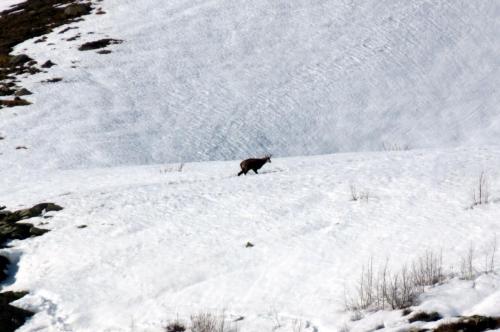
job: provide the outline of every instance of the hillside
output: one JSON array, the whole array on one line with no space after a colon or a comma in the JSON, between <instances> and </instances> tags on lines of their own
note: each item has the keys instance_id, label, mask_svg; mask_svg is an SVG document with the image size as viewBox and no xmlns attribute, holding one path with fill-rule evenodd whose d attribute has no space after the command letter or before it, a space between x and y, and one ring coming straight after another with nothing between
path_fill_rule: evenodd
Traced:
<instances>
[{"instance_id":1,"label":"hillside","mask_svg":"<svg viewBox=\"0 0 500 332\"><path fill-rule=\"evenodd\" d=\"M216 332L451 332L461 330L460 324L475 324L475 332L500 329L500 267L497 239L500 228L500 1L494 0L317 0L311 1L211 0L0 0L0 332L184 332L166 327L176 321L190 326L185 332L215 332L209 329L194 328L196 317L215 317L228 325ZM273 157L258 173L238 177L240 159L272 153ZM406 301L388 303L404 293Z\"/></svg>"},{"instance_id":2,"label":"hillside","mask_svg":"<svg viewBox=\"0 0 500 332\"><path fill-rule=\"evenodd\" d=\"M34 223L52 231L40 237L12 243L15 248L2 251L18 259L15 282L5 290L29 290L30 294L15 303L38 313L19 331L129 331L160 332L169 321L205 311L218 313L225 309L229 319L245 318L237 324L242 332L267 331L291 332L293 321L309 322L308 332L340 331L345 324L354 325L352 331L368 331L383 321L390 332L391 320L402 315L398 311L386 317L380 314L357 329L345 311L346 292L355 287L362 267L372 256L377 266L389 259L392 267L398 267L429 250L443 253L443 264L456 267L472 245L475 251L474 264L481 269L495 234L499 234L500 170L500 151L497 147L477 150L421 151L335 155L301 158L276 159L262 169L261 175L236 176L238 162L188 163L179 171L178 164L59 172L8 179L0 189L1 201L11 208L31 205L43 201L52 201L66 207L49 219L33 218ZM490 275L475 282L477 286L457 280L449 286L433 289L422 308L438 310L447 317L465 314L486 314L500 316L500 276ZM481 171L487 172L491 204L471 209L472 195ZM367 200L352 201L350 185L369 195ZM276 318L283 326L276 329ZM248 240L255 246L246 249Z\"/></svg>"},{"instance_id":3,"label":"hillside","mask_svg":"<svg viewBox=\"0 0 500 332\"><path fill-rule=\"evenodd\" d=\"M384 145L417 148L452 147L497 144L500 138L499 50L500 12L498 0L420 1L302 1L270 3L262 0L201 1L107 0L95 3L105 14L86 17L84 21L71 24L72 30L60 27L42 43L27 41L16 48L17 52L25 52L40 63L50 60L57 64L46 72L22 79L22 84L35 93L30 99L33 105L0 113L0 133L8 138L0 146L2 170L17 168L78 168L187 161L234 159L267 152L280 156L318 154L345 151L382 150ZM110 54L77 50L82 43L108 37L123 40L122 44L109 46ZM53 78L63 78L54 84L39 82ZM28 147L29 151L13 151L19 145Z\"/></svg>"}]
</instances>

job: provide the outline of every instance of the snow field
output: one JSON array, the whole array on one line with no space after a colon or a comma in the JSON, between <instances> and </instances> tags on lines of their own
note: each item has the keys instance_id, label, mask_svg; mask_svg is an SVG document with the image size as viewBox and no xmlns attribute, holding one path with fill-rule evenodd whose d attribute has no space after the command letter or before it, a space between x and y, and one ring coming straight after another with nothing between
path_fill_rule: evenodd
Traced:
<instances>
[{"instance_id":1,"label":"snow field","mask_svg":"<svg viewBox=\"0 0 500 332\"><path fill-rule=\"evenodd\" d=\"M108 0L97 3L107 14L87 16L84 21L70 25L78 28L59 35L64 26L49 35L46 43L25 42L16 48L16 52L26 52L40 63L50 59L58 65L46 72L23 79L21 83L36 94L28 98L34 105L0 113L0 132L9 139L0 146L4 161L0 166L3 171L14 167L60 169L152 164L170 162L239 159L255 154L272 153L277 156L306 155L353 151L381 150L384 144L408 145L412 148L496 145L500 137L499 99L500 73L499 5L497 0L419 1L304 1L270 3L262 0L200 1ZM122 39L125 43L110 47L113 53L106 55L76 50L82 43L107 37ZM39 81L62 76L63 82L45 85ZM17 144L26 146L31 150L25 153L12 151ZM66 40L79 33L82 37L73 41Z\"/></svg>"},{"instance_id":2,"label":"snow field","mask_svg":"<svg viewBox=\"0 0 500 332\"><path fill-rule=\"evenodd\" d=\"M500 174L496 166L500 161L500 150L494 146L480 149L466 149L346 154L278 159L263 167L261 174L237 177L238 162L187 163L181 172L163 172L177 169L179 165L160 165L65 171L52 173L28 172L18 178L3 178L0 193L4 204L13 207L21 202L28 205L43 201L54 201L66 208L49 220L50 232L41 237L14 243L16 252L22 253L14 283L6 289L30 289L30 294L16 303L39 313L19 331L45 330L56 331L130 331L133 324L135 331L159 331L169 320L203 311L219 312L224 309L230 317L246 317L239 325L242 331L272 331L276 315L282 323L281 331L289 331L295 319L309 323L309 331L337 331L348 321L349 314L344 312L345 292L354 286L363 265L373 256L376 263L389 258L392 266L396 267L417 257L426 250L443 250L445 264L456 265L471 245L475 246L478 262L482 262L490 241L499 231ZM491 303L498 303L498 276L485 279L487 290L475 289L469 290L470 300L454 301L456 294L439 298L436 307L447 308L446 313L499 313ZM491 192L491 204L470 209L472 191L482 170L487 174ZM370 193L368 201L350 201L350 184ZM434 302L434 294L447 294L445 289L424 295ZM246 241L251 241L256 247L245 248Z\"/></svg>"}]
</instances>

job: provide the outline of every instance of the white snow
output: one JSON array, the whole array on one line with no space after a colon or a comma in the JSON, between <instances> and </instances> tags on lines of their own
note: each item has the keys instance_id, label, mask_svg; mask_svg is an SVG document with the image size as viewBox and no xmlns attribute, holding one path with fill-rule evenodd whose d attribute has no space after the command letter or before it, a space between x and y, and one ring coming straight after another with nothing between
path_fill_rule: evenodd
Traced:
<instances>
[{"instance_id":1,"label":"white snow","mask_svg":"<svg viewBox=\"0 0 500 332\"><path fill-rule=\"evenodd\" d=\"M1 0L0 3L0 11L6 10L13 6L22 2L24 1L22 0Z\"/></svg>"},{"instance_id":2,"label":"white snow","mask_svg":"<svg viewBox=\"0 0 500 332\"><path fill-rule=\"evenodd\" d=\"M66 208L34 223L52 230L43 236L11 243L14 247L0 251L17 263L16 274L4 290L29 290L29 294L15 304L38 312L20 331L82 332L161 331L166 322L202 311L225 312L231 320L242 316L240 332L298 331L296 323L303 324L303 332L368 331L382 324L388 332L408 325L398 311L369 313L357 322L344 309L346 292L354 287L362 267L371 258L398 267L428 250L443 251L445 264L456 267L473 244L477 265L482 263L500 227L500 93L500 3L495 0L389 0L275 1L253 0L106 0L93 3L107 12L70 25L79 28L60 33L67 26L57 28L44 43L25 42L14 49L42 63L49 59L58 64L44 73L20 78L20 84L32 91L31 106L0 110L0 202L13 210L50 200ZM472 281L454 279L423 294L416 309L437 310L446 317L475 314L500 315L499 269ZM267 153L278 156L257 175L237 177L239 160L223 161ZM124 43L110 46L111 55L77 51L82 43L108 37L122 39ZM489 204L471 209L472 193L484 171L491 195ZM351 201L350 186L368 194L368 200ZM375 152L385 145L393 149L412 148L408 151ZM61 76L64 81L48 85L40 81ZM1 0L0 10L14 2ZM190 161L178 172L181 161ZM244 248L248 240L256 246ZM79 33L80 39L66 41Z\"/></svg>"},{"instance_id":3,"label":"white snow","mask_svg":"<svg viewBox=\"0 0 500 332\"><path fill-rule=\"evenodd\" d=\"M345 292L355 285L362 266L372 257L378 262L389 260L396 267L428 250L443 251L445 265L457 265L473 243L478 264L482 264L490 242L499 231L500 185L500 149L496 147L466 149L341 154L299 158L275 159L261 169L261 174L237 177L238 162L188 163L180 173L176 164L49 172L26 172L13 177L3 177L0 192L1 202L13 208L21 202L27 206L43 201L53 201L66 207L51 219L42 219L52 231L40 237L13 243L15 248L2 251L21 256L15 282L6 289L30 289L30 294L16 303L39 313L19 331L132 331L159 331L169 320L203 311L219 312L225 309L232 319L244 315L240 331L271 331L278 318L283 327L276 331L291 331L294 320L310 323L308 331L337 331L348 321L349 314L344 311ZM478 281L475 288L458 281L428 294L422 305L445 308L443 314L500 313L500 277L491 275ZM482 170L487 174L491 204L470 209L473 190ZM351 201L350 184L370 193L368 201ZM380 314L391 327L388 314ZM245 248L246 241L252 242L256 247Z\"/></svg>"},{"instance_id":4,"label":"white snow","mask_svg":"<svg viewBox=\"0 0 500 332\"><path fill-rule=\"evenodd\" d=\"M384 143L414 148L472 146L497 144L500 139L500 55L500 9L498 0L418 1L394 0L277 1L251 0L209 1L107 0L95 4L103 7L106 15L93 15L74 25L80 29L58 34L64 27L51 34L46 43L25 42L16 48L16 52L26 52L41 63L49 59L58 64L46 73L21 80L35 95L27 98L34 102L33 106L0 112L0 132L9 138L0 148L4 160L0 168L77 168L189 161L236 159L267 152L280 156L330 153L340 151L382 150ZM105 37L124 39L124 44L111 46L112 54L104 55L76 50L81 43ZM64 81L54 84L40 84L41 80L61 76ZM17 144L27 146L31 151L25 154L12 151ZM65 40L81 33L81 39L70 42Z\"/></svg>"}]
</instances>

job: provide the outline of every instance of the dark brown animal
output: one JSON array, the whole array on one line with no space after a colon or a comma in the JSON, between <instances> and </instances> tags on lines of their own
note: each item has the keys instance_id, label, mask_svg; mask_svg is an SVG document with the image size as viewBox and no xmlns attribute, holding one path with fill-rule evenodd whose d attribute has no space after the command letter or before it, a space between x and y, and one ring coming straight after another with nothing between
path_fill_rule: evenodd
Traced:
<instances>
[{"instance_id":1,"label":"dark brown animal","mask_svg":"<svg viewBox=\"0 0 500 332\"><path fill-rule=\"evenodd\" d=\"M257 174L258 174L257 170L261 168L262 166L268 162L271 163L271 155L266 155L265 157L261 158L254 158L243 160L240 164L241 171L238 174L239 177L242 173L246 175L250 170L252 170Z\"/></svg>"}]
</instances>

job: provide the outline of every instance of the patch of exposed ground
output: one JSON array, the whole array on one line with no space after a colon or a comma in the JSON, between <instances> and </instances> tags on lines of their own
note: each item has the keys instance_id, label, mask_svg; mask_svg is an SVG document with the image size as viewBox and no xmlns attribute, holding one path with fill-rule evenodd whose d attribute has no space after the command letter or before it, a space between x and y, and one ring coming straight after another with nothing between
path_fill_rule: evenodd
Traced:
<instances>
[{"instance_id":1,"label":"patch of exposed ground","mask_svg":"<svg viewBox=\"0 0 500 332\"><path fill-rule=\"evenodd\" d=\"M32 224L21 221L31 218L41 216L47 212L54 211L59 211L64 208L53 203L42 203L36 205L31 208L19 210L13 212L5 210L5 206L0 207L0 249L8 247L8 242L12 240L22 240L30 237L44 235L48 230L37 228ZM12 306L11 303L21 298L27 294L26 292L4 292L0 294L0 331L5 332L13 332L25 323L27 319L35 313ZM8 272L11 262L8 257L0 256L0 284L10 277Z\"/></svg>"},{"instance_id":2,"label":"patch of exposed ground","mask_svg":"<svg viewBox=\"0 0 500 332\"><path fill-rule=\"evenodd\" d=\"M456 332L460 331L465 332L479 332L496 329L500 328L500 317L491 317L475 315L468 317L460 317L458 321L450 323L446 323L438 326L437 328L432 331L437 332Z\"/></svg>"},{"instance_id":3,"label":"patch of exposed ground","mask_svg":"<svg viewBox=\"0 0 500 332\"><path fill-rule=\"evenodd\" d=\"M102 39L82 44L79 48L80 51L85 51L99 49L104 48L110 45L117 44L119 44L123 42L122 40L113 39L109 38L104 38L106 39Z\"/></svg>"},{"instance_id":4,"label":"patch of exposed ground","mask_svg":"<svg viewBox=\"0 0 500 332\"><path fill-rule=\"evenodd\" d=\"M21 298L27 294L26 292L5 292L0 294L0 331L5 332L9 332L14 331L24 324L29 317L33 316L34 313L20 308L15 307L9 304Z\"/></svg>"},{"instance_id":5,"label":"patch of exposed ground","mask_svg":"<svg viewBox=\"0 0 500 332\"><path fill-rule=\"evenodd\" d=\"M45 35L53 31L56 27L80 20L82 16L90 13L92 9L90 2L86 3L81 3L76 0L28 0L0 13L0 96L13 95L22 88L15 84L15 76L22 74L34 74L40 72L36 61L24 54L16 55L11 54L15 46L29 39ZM1 102L0 107L5 106L10 107L27 105L30 103L7 101L7 104ZM35 42L45 42L48 38L42 37Z\"/></svg>"}]
</instances>

